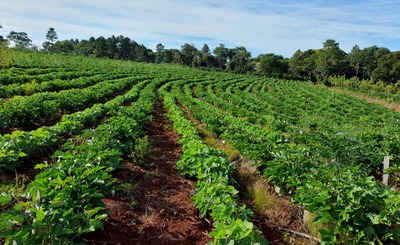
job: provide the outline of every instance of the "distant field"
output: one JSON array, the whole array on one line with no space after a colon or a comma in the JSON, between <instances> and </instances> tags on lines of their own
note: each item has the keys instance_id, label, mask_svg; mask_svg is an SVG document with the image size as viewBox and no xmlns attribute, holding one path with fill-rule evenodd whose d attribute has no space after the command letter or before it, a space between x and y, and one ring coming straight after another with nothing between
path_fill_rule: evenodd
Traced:
<instances>
[{"instance_id":1,"label":"distant field","mask_svg":"<svg viewBox=\"0 0 400 245\"><path fill-rule=\"evenodd\" d=\"M139 201L137 187L148 185L146 174L134 181L124 179L119 171L126 170L127 162L144 167L154 175L161 169L152 157L156 136L150 136L149 125L160 123L153 118L167 117L171 125L163 124L164 129L179 135L180 149L171 149L182 154L175 165L182 175L196 181L192 199L201 219L211 219L212 231L197 231L211 235L196 238L199 243L210 240L217 244L226 244L234 240L241 244L267 243L261 231L253 224L252 210L240 203L235 185L235 166L222 151L207 145L188 114L196 119L217 138L234 146L242 157L252 160L261 174L297 205L317 215L316 222L324 223L330 229L321 230L319 239L329 244L379 244L400 243L400 196L396 188L400 188L398 171L400 163L400 114L381 106L338 93L312 83L219 72L212 72L170 65L159 65L47 54L15 52L12 67L0 71L0 167L2 174L0 186L0 241L10 242L55 244L91 241L86 235L104 228L104 222L109 222L110 210L104 209L104 197L119 196L133 211ZM383 174L383 158L390 155L390 187L380 184ZM141 236L140 228L133 226L135 236ZM163 109L166 115L155 114Z\"/></svg>"}]
</instances>

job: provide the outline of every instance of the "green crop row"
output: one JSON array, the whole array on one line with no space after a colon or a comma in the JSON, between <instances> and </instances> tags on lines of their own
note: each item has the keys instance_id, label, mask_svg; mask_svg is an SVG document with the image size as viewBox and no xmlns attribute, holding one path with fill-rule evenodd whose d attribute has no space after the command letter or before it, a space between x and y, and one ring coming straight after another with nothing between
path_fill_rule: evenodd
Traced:
<instances>
[{"instance_id":1,"label":"green crop row","mask_svg":"<svg viewBox=\"0 0 400 245\"><path fill-rule=\"evenodd\" d=\"M145 79L148 77L133 77L135 76L114 80L101 82L83 89L74 89L57 92L49 92L37 93L33 95L25 97L16 96L1 105L0 110L0 128L24 126L28 126L33 124L33 122L42 122L45 120L55 119L58 114L62 114L69 113L85 109L87 107L96 103L101 103L121 92L125 89L131 86L134 81L140 81Z\"/></svg>"},{"instance_id":2,"label":"green crop row","mask_svg":"<svg viewBox=\"0 0 400 245\"><path fill-rule=\"evenodd\" d=\"M309 84L283 82L275 84L284 88L288 93L284 96L288 99L286 103L282 103L278 111L284 115L291 115L292 120L285 127L286 131L290 134L292 141L300 144L304 144L311 147L329 161L346 162L346 164L362 164L366 172L381 172L383 156L388 155L392 157L392 164L400 164L400 147L399 143L400 129L400 115L377 105L363 102L356 99L329 92L328 90ZM260 93L259 96L263 98L276 96L271 94ZM298 113L293 113L296 109Z\"/></svg>"},{"instance_id":3,"label":"green crop row","mask_svg":"<svg viewBox=\"0 0 400 245\"><path fill-rule=\"evenodd\" d=\"M94 130L86 130L81 136L65 144L62 151L56 152L54 156L58 161L54 164L38 164L35 168L44 169L27 187L24 195L16 197L11 193L2 193L0 197L0 205L10 207L0 214L0 237L4 239L5 244L68 244L79 241L80 235L102 228L102 220L107 217L101 198L105 195L112 193L114 180L111 175L112 171L117 168L123 156L131 153L134 148L136 140L144 135L143 125L148 120L154 104L156 83L152 83L140 92L140 96L136 103L127 108L119 107L114 116L108 119Z\"/></svg>"},{"instance_id":4,"label":"green crop row","mask_svg":"<svg viewBox=\"0 0 400 245\"><path fill-rule=\"evenodd\" d=\"M64 115L58 123L50 127L42 127L30 132L18 131L14 131L10 134L7 134L0 137L0 169L5 170L14 170L18 164L22 162L24 158L31 156L45 150L59 145L66 135L73 135L79 132L85 128L85 125L90 125L98 121L99 118L107 114L112 114L123 104L133 102L138 96L140 91L147 82L148 81L143 81L132 87L130 91L111 100L103 104L95 104L90 108L68 115Z\"/></svg>"},{"instance_id":5,"label":"green crop row","mask_svg":"<svg viewBox=\"0 0 400 245\"><path fill-rule=\"evenodd\" d=\"M400 116L381 107L338 94L321 87L308 83L194 70L162 65L156 66L134 63L31 53L13 53L13 67L1 78L20 77L21 83L29 80L32 84L4 86L0 89L14 88L8 94L26 94L82 87L74 80L62 82L56 80L40 83L41 77L86 74L112 74L145 78L158 77L157 85L173 81L161 91L175 129L183 136L182 143L184 150L183 158L177 165L182 172L198 179L197 188L194 200L202 215L210 215L214 220L215 230L212 234L216 243L263 241L249 220L250 211L237 203L237 192L233 187L233 166L220 151L208 147L202 143L195 128L184 116L175 103L174 98L220 138L230 142L245 156L254 160L259 170L286 194L291 196L293 202L318 215L315 221L328 224L329 229L320 230L321 238L325 244L380 244L400 241L400 201L398 192L383 186L367 175L371 173L382 174L381 163L384 155L391 155L391 165L400 165ZM64 115L61 121L52 127L43 127L31 132L16 131L0 137L0 166L4 169L12 169L27 157L58 145L69 133L76 134L105 114L114 115L121 105L129 103L130 99L104 103L71 115ZM27 126L52 118L66 112L82 110L94 103L106 101L117 92L99 97L94 101L87 101L88 94L77 95L92 88L74 89L52 93L40 93L27 97L16 97L9 100L0 99L0 128L8 130L12 127ZM6 208L26 223L15 221L15 225L0 223L17 241L20 237L51 239L45 231L52 230L49 223L35 223L38 219L45 220L52 213L47 209L33 209L32 203L37 201L37 189L31 189L19 204L10 193L0 197L0 203L4 203ZM83 233L93 229L85 221L70 217L76 228L71 228L62 220L53 220L53 226L57 222L69 232ZM64 153L58 152L60 161L66 163L81 151L91 157L90 149L80 150L80 145L70 144L65 146ZM99 219L103 218L102 211L97 210L86 220L92 220L94 227L100 226ZM61 181L55 178L56 170L48 174L53 183L38 179L47 185L59 188ZM97 137L94 131L89 130L77 141L88 143ZM100 89L109 90L104 84L113 86L114 81L95 84ZM98 175L103 168L96 166L87 178ZM118 86L120 91L129 86L127 78L116 80L127 84L124 88ZM57 200L51 210L65 205ZM148 82L143 82L131 99L136 99L138 91ZM94 180L94 197L100 188ZM115 131L123 130L125 124L121 122ZM121 155L105 152L106 158ZM71 233L59 237L74 239ZM22 204L29 199L31 203L25 208ZM96 83L82 78L82 82ZM63 98L52 98L60 93ZM8 209L14 203L16 210ZM129 143L123 150L129 151ZM48 169L48 165L38 165ZM117 134L116 138L125 136ZM117 141L116 148L120 149Z\"/></svg>"},{"instance_id":6,"label":"green crop row","mask_svg":"<svg viewBox=\"0 0 400 245\"><path fill-rule=\"evenodd\" d=\"M339 77L329 77L329 81L333 86L337 87L341 87L347 90L352 91L358 93L366 94L369 96L380 98L385 100L389 102L400 102L400 83L391 84L387 85L381 81L375 82L368 80L360 80L359 78L355 77L348 79L343 76Z\"/></svg>"},{"instance_id":7,"label":"green crop row","mask_svg":"<svg viewBox=\"0 0 400 245\"><path fill-rule=\"evenodd\" d=\"M89 77L97 74L93 71L68 71L64 72L54 71L56 72L52 72L43 74L36 74L32 75L24 74L17 75L13 74L8 75L6 74L1 74L0 79L0 85L20 85L26 83L32 82L34 80L39 83L56 79L67 80L73 79L86 76Z\"/></svg>"},{"instance_id":8,"label":"green crop row","mask_svg":"<svg viewBox=\"0 0 400 245\"><path fill-rule=\"evenodd\" d=\"M400 230L400 195L392 189L384 186L377 182L371 177L366 177L365 171L360 170L360 166L334 163L326 163L318 154L314 154L309 146L296 144L283 137L280 132L274 132L250 123L244 119L235 117L207 103L200 99L196 99L191 89L192 85L189 81L174 83L171 90L174 95L194 116L200 120L211 130L221 137L234 145L243 155L257 161L260 170L277 186L281 187L283 191L292 195L292 201L319 215L315 221L329 224L335 228L321 230L321 238L325 244L362 244L381 243L392 240L399 242ZM235 99L230 95L229 102Z\"/></svg>"},{"instance_id":9,"label":"green crop row","mask_svg":"<svg viewBox=\"0 0 400 245\"><path fill-rule=\"evenodd\" d=\"M67 72L78 71L78 70L71 68L65 67L43 67L25 68L11 67L9 68L0 70L0 76L12 77L15 76L31 76L47 74L52 73L62 73ZM81 69L84 70L89 70L87 69Z\"/></svg>"},{"instance_id":10,"label":"green crop row","mask_svg":"<svg viewBox=\"0 0 400 245\"><path fill-rule=\"evenodd\" d=\"M182 145L183 153L182 159L176 164L181 173L197 179L197 188L193 197L195 205L200 211L200 218L208 214L213 218L215 230L209 234L214 237L214 244L268 244L268 241L262 238L261 234L254 226L250 219L252 215L252 211L245 206L238 203L237 198L238 191L231 185L234 183L233 178L235 171L234 165L229 161L227 157L222 151L209 147L203 143L193 123L186 119L183 113L175 103L173 96L165 90L161 90L161 93L164 98L164 105L168 111L167 116L171 121L176 132L181 135L180 144Z\"/></svg>"},{"instance_id":11,"label":"green crop row","mask_svg":"<svg viewBox=\"0 0 400 245\"><path fill-rule=\"evenodd\" d=\"M63 80L59 78L52 80L39 83L35 78L29 82L22 84L14 84L2 86L0 88L0 98L10 98L17 95L22 96L31 95L35 93L42 92L52 92L69 89L77 88L82 89L89 86L93 85L101 81L110 80L121 78L128 76L127 74L111 74L113 73L107 74L99 74L87 76L81 76L75 79L67 80Z\"/></svg>"},{"instance_id":12,"label":"green crop row","mask_svg":"<svg viewBox=\"0 0 400 245\"><path fill-rule=\"evenodd\" d=\"M350 164L363 164L366 172L374 171L379 172L382 165L381 163L384 155L392 155L392 164L399 164L400 154L398 145L400 128L398 123L400 117L394 113L386 110L381 107L341 96L329 94L324 89L307 84L287 81L270 81L265 81L261 91L253 89L254 82L245 82L220 86L220 82L208 84L206 92L203 85L197 83L196 94L202 99L227 112L236 117L242 118L262 127L277 131L281 131L290 137L291 141L309 146L329 162L333 160Z\"/></svg>"}]
</instances>

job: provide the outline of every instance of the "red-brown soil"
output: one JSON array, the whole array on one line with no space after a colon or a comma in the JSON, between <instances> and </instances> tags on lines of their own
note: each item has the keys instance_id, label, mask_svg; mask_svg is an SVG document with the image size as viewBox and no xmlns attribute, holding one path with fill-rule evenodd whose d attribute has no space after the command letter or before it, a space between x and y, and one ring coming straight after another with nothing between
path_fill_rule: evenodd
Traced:
<instances>
[{"instance_id":1,"label":"red-brown soil","mask_svg":"<svg viewBox=\"0 0 400 245\"><path fill-rule=\"evenodd\" d=\"M147 163L141 165L125 160L122 169L115 171L114 177L118 179L118 183L127 183L130 187L117 191L116 195L101 199L105 204L109 214L104 224L104 230L91 233L84 237L84 241L90 244L152 244L156 245L183 244L205 244L212 239L207 233L212 229L211 224L198 218L198 211L193 205L191 198L195 188L194 182L181 177L174 167L176 161L180 160L181 150L178 141L179 137L172 129L164 115L164 111L161 104L157 104L154 112L152 124L146 125L151 146L151 152Z\"/></svg>"}]
</instances>

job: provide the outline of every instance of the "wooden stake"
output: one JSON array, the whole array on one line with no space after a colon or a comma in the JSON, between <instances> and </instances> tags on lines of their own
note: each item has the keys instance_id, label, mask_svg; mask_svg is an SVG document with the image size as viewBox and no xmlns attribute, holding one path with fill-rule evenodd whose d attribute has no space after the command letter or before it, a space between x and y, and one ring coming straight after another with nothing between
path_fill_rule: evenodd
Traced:
<instances>
[{"instance_id":1,"label":"wooden stake","mask_svg":"<svg viewBox=\"0 0 400 245\"><path fill-rule=\"evenodd\" d=\"M384 162L383 171L384 171L389 168L389 163L390 159L389 156L385 156L384 158ZM383 184L387 186L388 184L389 175L387 174L383 174Z\"/></svg>"}]
</instances>

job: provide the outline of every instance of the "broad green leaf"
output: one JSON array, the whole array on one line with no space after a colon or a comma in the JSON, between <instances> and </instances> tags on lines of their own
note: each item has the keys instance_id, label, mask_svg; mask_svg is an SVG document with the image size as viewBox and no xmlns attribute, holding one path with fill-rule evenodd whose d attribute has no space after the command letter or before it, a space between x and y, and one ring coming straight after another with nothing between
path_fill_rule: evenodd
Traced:
<instances>
[{"instance_id":1,"label":"broad green leaf","mask_svg":"<svg viewBox=\"0 0 400 245\"><path fill-rule=\"evenodd\" d=\"M372 237L376 234L374 228L370 226L368 226L368 227L364 229L365 235L368 237Z\"/></svg>"},{"instance_id":2,"label":"broad green leaf","mask_svg":"<svg viewBox=\"0 0 400 245\"><path fill-rule=\"evenodd\" d=\"M44 169L48 167L50 165L46 163L40 163L42 164L37 164L35 165L35 169Z\"/></svg>"},{"instance_id":3,"label":"broad green leaf","mask_svg":"<svg viewBox=\"0 0 400 245\"><path fill-rule=\"evenodd\" d=\"M58 201L51 204L51 207L56 208L63 206L66 204L67 204L67 202L63 200L59 201Z\"/></svg>"},{"instance_id":4,"label":"broad green leaf","mask_svg":"<svg viewBox=\"0 0 400 245\"><path fill-rule=\"evenodd\" d=\"M21 152L17 155L20 157L24 157L28 155L27 154L23 152Z\"/></svg>"},{"instance_id":5,"label":"broad green leaf","mask_svg":"<svg viewBox=\"0 0 400 245\"><path fill-rule=\"evenodd\" d=\"M12 196L10 195L6 195L4 196L0 196L0 205L4 205L12 200Z\"/></svg>"},{"instance_id":6,"label":"broad green leaf","mask_svg":"<svg viewBox=\"0 0 400 245\"><path fill-rule=\"evenodd\" d=\"M41 221L45 218L45 214L42 208L40 209L36 212L36 219L37 221Z\"/></svg>"}]
</instances>

